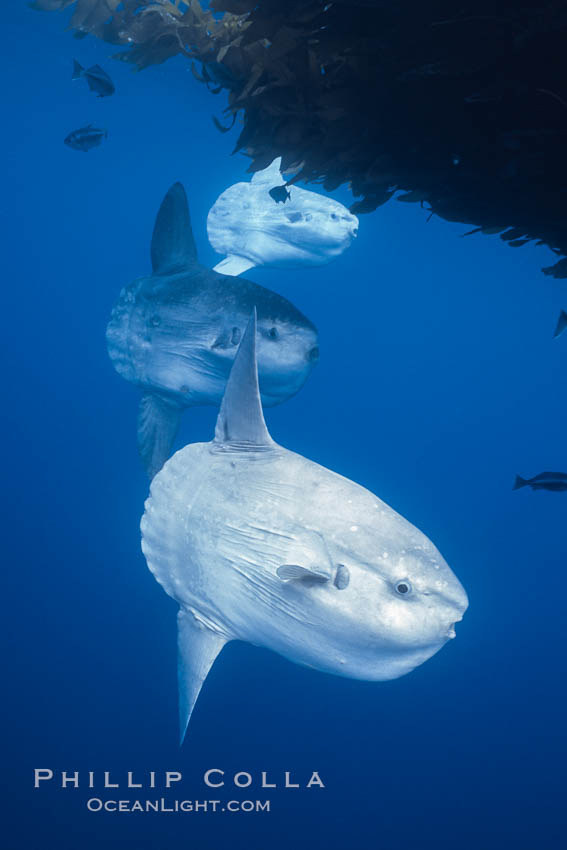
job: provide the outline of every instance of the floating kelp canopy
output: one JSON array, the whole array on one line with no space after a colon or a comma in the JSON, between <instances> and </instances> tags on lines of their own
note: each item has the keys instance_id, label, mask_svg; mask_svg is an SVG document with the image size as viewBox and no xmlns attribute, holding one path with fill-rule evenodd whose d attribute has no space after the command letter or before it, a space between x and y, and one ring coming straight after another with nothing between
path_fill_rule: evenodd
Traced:
<instances>
[{"instance_id":1,"label":"floating kelp canopy","mask_svg":"<svg viewBox=\"0 0 567 850\"><path fill-rule=\"evenodd\" d=\"M545 272L558 278L567 276L567 3L557 0L369 0L216 0L211 4L137 0L77 0L70 26L80 35L91 33L109 42L129 47L117 56L141 69L180 53L201 64L193 66L194 74L214 92L228 91L227 124L240 112L244 125L235 147L252 157L250 172L265 168L276 156L282 156L284 171L297 171L293 181L318 181L329 191L347 182L357 200L352 208L355 213L370 212L402 189L401 201L417 202L441 218L466 223L485 233L497 233L514 248L533 240L548 245L561 258ZM74 0L35 0L34 7L51 10L69 7Z\"/></svg>"}]
</instances>

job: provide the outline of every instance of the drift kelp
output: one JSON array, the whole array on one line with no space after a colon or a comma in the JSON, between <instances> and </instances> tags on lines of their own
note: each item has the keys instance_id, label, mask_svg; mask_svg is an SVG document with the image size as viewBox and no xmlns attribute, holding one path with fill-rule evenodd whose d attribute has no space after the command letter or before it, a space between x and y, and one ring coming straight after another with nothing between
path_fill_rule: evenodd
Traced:
<instances>
[{"instance_id":1,"label":"drift kelp","mask_svg":"<svg viewBox=\"0 0 567 850\"><path fill-rule=\"evenodd\" d=\"M236 146L254 159L250 171L261 171L277 156L282 156L284 170L297 169L296 179L323 181L327 191L349 182L355 195L363 196L351 210L356 213L369 212L389 199L396 189L407 190L406 201L415 201L442 218L474 225L483 233L498 232L513 248L533 239L551 246L559 260L543 271L557 277L567 276L567 220L565 216L567 104L558 82L567 76L567 23L563 3L544 0L536 4L523 0L514 3L465 0L457 6L450 0L430 4L412 0L340 0L330 3L289 0L214 0L212 8L224 13L219 20L193 0L184 11L164 0L136 0L123 6L114 0L83 0L76 6L70 25L81 33L89 32L112 43L129 47L117 57L143 68L181 53L203 64L194 74L214 92L228 92L228 129L238 113L244 114L244 125ZM70 0L36 0L36 8L66 8Z\"/></svg>"}]
</instances>

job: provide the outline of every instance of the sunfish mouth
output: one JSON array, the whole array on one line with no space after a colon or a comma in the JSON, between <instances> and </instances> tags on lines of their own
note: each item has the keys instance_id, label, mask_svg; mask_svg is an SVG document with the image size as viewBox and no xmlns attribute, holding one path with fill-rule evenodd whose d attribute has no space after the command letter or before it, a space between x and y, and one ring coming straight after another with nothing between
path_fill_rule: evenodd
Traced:
<instances>
[{"instance_id":1,"label":"sunfish mouth","mask_svg":"<svg viewBox=\"0 0 567 850\"><path fill-rule=\"evenodd\" d=\"M315 345L306 353L306 358L308 362L316 362L319 360L320 352L319 346Z\"/></svg>"},{"instance_id":2,"label":"sunfish mouth","mask_svg":"<svg viewBox=\"0 0 567 850\"><path fill-rule=\"evenodd\" d=\"M447 635L449 639L454 639L456 636L455 624L463 620L463 616L461 613L454 621L449 627L447 631Z\"/></svg>"}]
</instances>

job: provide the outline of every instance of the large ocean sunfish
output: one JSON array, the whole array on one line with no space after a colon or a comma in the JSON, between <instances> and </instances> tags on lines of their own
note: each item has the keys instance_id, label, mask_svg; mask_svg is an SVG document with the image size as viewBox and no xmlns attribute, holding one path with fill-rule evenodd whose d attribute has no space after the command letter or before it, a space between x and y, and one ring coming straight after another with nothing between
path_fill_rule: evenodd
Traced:
<instances>
[{"instance_id":1,"label":"large ocean sunfish","mask_svg":"<svg viewBox=\"0 0 567 850\"><path fill-rule=\"evenodd\" d=\"M233 360L253 306L258 310L258 361L262 402L267 406L278 404L295 394L304 384L319 356L317 331L314 325L285 298L245 279L220 274L199 264L192 232L187 199L183 186L177 182L167 192L157 215L151 244L152 274L136 280L122 290L107 327L107 343L109 355L117 371L127 380L139 386L143 390L138 422L138 442L140 453L150 477L160 469L170 453L183 410L193 405L220 404Z\"/></svg>"},{"instance_id":2,"label":"large ocean sunfish","mask_svg":"<svg viewBox=\"0 0 567 850\"><path fill-rule=\"evenodd\" d=\"M236 638L274 650L290 660L327 672L367 680L386 680L400 677L428 659L450 639L469 602L463 588L429 538L373 494L353 482L276 444L267 432L259 396L255 350L255 324L253 317L242 340L225 392L213 442L188 445L173 456L154 479L141 523L143 552L154 577L178 604L178 663L180 730L183 739L197 696L213 662L226 643Z\"/></svg>"},{"instance_id":3,"label":"large ocean sunfish","mask_svg":"<svg viewBox=\"0 0 567 850\"><path fill-rule=\"evenodd\" d=\"M261 265L282 268L325 265L343 253L350 245L358 230L358 219L340 203L324 195L294 186L284 190L285 179L280 172L281 158L277 158L268 168L254 174L251 181L234 184L221 194L209 212L207 220L207 230L210 243L217 253L227 255L214 269L226 274L237 275L252 267Z\"/></svg>"}]
</instances>

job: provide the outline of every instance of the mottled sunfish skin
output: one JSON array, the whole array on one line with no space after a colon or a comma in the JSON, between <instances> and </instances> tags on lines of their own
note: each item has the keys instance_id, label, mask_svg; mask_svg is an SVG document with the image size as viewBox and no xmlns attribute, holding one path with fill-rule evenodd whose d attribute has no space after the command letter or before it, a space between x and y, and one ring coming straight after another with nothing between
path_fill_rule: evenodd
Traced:
<instances>
[{"instance_id":1,"label":"mottled sunfish skin","mask_svg":"<svg viewBox=\"0 0 567 850\"><path fill-rule=\"evenodd\" d=\"M514 485L512 489L516 490L529 485L533 490L546 490L554 492L558 492L567 491L567 474L562 472L545 471L529 479L525 479L517 474Z\"/></svg>"},{"instance_id":2,"label":"mottled sunfish skin","mask_svg":"<svg viewBox=\"0 0 567 850\"><path fill-rule=\"evenodd\" d=\"M107 343L109 355L117 371L127 380L139 386L143 393L138 420L138 446L149 476L153 477L169 456L183 410L194 405L220 405L229 372L252 309L256 306L258 313L258 361L263 404L270 407L293 396L303 385L319 357L317 329L296 307L283 297L248 280L216 273L198 263L185 190L178 182L168 190L157 215L151 245L153 274L135 280L122 291L107 328Z\"/></svg>"},{"instance_id":3,"label":"mottled sunfish skin","mask_svg":"<svg viewBox=\"0 0 567 850\"><path fill-rule=\"evenodd\" d=\"M143 553L155 578L178 604L178 664L180 731L183 739L198 693L215 659L226 643L237 638L275 651L291 660L325 672L366 680L388 680L404 675L433 655L454 635L454 624L461 619L468 603L465 591L433 544L416 528L377 497L355 483L273 442L266 428L259 396L255 352L255 322L253 316L244 336L227 385L212 443L192 444L177 452L154 478L141 523Z\"/></svg>"},{"instance_id":4,"label":"mottled sunfish skin","mask_svg":"<svg viewBox=\"0 0 567 850\"><path fill-rule=\"evenodd\" d=\"M256 173L249 183L241 182L230 187L221 194L209 212L207 220L207 230L210 243L216 252L226 256L214 269L226 274L237 275L254 266L268 266L282 268L325 265L343 253L350 245L358 230L358 219L337 201L318 193L293 186L287 189L280 170L281 158L277 158L268 168Z\"/></svg>"}]
</instances>

